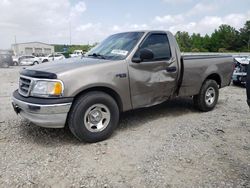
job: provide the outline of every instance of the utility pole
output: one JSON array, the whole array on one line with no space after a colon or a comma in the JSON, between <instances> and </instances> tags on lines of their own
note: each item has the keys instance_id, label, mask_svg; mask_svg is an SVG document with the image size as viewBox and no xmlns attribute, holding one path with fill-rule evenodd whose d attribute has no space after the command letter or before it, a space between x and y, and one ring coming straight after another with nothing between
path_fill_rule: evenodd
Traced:
<instances>
[{"instance_id":1,"label":"utility pole","mask_svg":"<svg viewBox=\"0 0 250 188\"><path fill-rule=\"evenodd\" d=\"M70 19L69 26L69 42L71 46L71 21Z\"/></svg>"},{"instance_id":2,"label":"utility pole","mask_svg":"<svg viewBox=\"0 0 250 188\"><path fill-rule=\"evenodd\" d=\"M14 43L15 41L14 46L14 51L15 49L14 54L16 57L17 53L17 44L16 35L14 35Z\"/></svg>"}]
</instances>

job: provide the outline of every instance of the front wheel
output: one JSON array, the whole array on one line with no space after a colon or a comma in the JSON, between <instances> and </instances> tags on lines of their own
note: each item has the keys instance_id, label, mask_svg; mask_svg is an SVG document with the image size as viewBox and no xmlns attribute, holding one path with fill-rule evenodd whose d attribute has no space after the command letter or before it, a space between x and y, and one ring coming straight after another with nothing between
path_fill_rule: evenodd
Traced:
<instances>
[{"instance_id":1,"label":"front wheel","mask_svg":"<svg viewBox=\"0 0 250 188\"><path fill-rule=\"evenodd\" d=\"M85 94L77 99L73 104L72 108L69 113L68 120L68 126L71 131L79 140L89 142L96 142L104 140L111 136L118 123L119 119L119 109L117 104L115 100L109 95L103 92L94 91Z\"/></svg>"},{"instance_id":2,"label":"front wheel","mask_svg":"<svg viewBox=\"0 0 250 188\"><path fill-rule=\"evenodd\" d=\"M194 96L193 98L195 107L200 110L204 112L210 111L211 110L216 106L218 99L219 95L219 91L217 82L213 80L206 80L203 84L202 86L199 94Z\"/></svg>"}]
</instances>

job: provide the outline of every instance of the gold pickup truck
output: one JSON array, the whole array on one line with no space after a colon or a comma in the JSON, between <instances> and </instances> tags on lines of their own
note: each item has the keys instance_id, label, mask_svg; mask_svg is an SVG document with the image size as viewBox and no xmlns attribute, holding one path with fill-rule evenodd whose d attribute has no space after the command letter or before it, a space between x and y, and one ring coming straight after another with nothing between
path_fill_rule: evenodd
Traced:
<instances>
[{"instance_id":1,"label":"gold pickup truck","mask_svg":"<svg viewBox=\"0 0 250 188\"><path fill-rule=\"evenodd\" d=\"M97 46L91 50L83 57L69 59L51 63L46 63L27 68L20 72L19 86L18 90L14 91L12 99L14 110L23 117L37 125L50 128L62 128L68 125L72 133L79 139L88 142L95 142L103 140L110 136L118 124L120 113L126 111L158 104L175 97L184 96L189 96L193 97L194 105L200 110L205 112L213 109L217 102L219 95L219 89L230 84L233 68L233 58L230 56L182 56L177 43L174 37L170 32L162 31L136 31L115 34L109 37Z\"/></svg>"}]
</instances>

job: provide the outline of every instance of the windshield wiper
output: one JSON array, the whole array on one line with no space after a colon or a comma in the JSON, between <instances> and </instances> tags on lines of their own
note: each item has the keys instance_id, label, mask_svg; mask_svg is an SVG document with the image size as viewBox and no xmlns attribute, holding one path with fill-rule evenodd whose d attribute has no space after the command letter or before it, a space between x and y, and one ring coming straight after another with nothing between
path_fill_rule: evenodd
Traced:
<instances>
[{"instance_id":1,"label":"windshield wiper","mask_svg":"<svg viewBox=\"0 0 250 188\"><path fill-rule=\"evenodd\" d=\"M107 59L104 57L105 56L97 53L92 53L94 54L90 54L87 56L97 57L103 59Z\"/></svg>"}]
</instances>

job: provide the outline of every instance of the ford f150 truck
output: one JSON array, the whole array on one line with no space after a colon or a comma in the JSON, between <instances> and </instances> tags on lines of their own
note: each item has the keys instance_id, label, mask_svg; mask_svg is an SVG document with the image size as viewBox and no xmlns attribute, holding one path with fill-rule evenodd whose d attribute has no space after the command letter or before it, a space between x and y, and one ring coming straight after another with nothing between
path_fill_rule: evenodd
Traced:
<instances>
[{"instance_id":1,"label":"ford f150 truck","mask_svg":"<svg viewBox=\"0 0 250 188\"><path fill-rule=\"evenodd\" d=\"M177 43L174 37L170 32L162 31L135 31L115 34L109 37L93 49L88 52L84 57L65 60L51 64L47 63L24 69L20 73L19 86L18 90L14 91L12 99L14 110L22 116L37 125L50 128L61 128L68 126L72 133L79 139L88 142L95 142L103 140L109 137L119 122L119 116L121 112L144 107L147 107L158 104L175 97L189 96L193 97L194 105L200 110L205 112L213 109L217 102L219 95L219 89L229 85L233 70L233 58L230 56L182 56Z\"/></svg>"}]
</instances>

